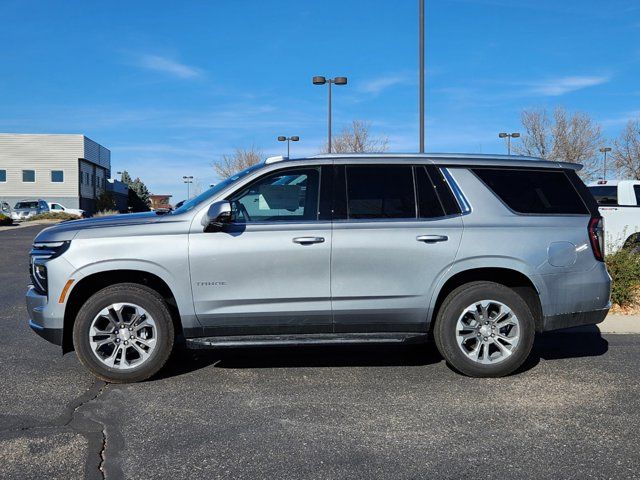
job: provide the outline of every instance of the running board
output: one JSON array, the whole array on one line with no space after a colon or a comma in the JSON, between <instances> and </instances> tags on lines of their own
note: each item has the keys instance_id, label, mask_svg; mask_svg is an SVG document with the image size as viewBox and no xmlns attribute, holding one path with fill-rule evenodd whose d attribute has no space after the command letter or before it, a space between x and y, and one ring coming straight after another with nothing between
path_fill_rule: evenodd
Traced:
<instances>
[{"instance_id":1,"label":"running board","mask_svg":"<svg viewBox=\"0 0 640 480\"><path fill-rule=\"evenodd\" d=\"M337 333L333 334L259 335L218 336L186 339L187 345L192 348L274 346L330 345L357 344L394 344L423 343L427 341L427 335L422 333L411 332L407 333Z\"/></svg>"}]
</instances>

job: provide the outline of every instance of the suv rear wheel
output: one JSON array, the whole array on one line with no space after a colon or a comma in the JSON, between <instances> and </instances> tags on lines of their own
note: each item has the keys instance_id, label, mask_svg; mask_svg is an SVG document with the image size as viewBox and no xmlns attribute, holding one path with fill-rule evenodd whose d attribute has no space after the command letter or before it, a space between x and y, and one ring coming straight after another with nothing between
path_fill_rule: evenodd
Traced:
<instances>
[{"instance_id":1,"label":"suv rear wheel","mask_svg":"<svg viewBox=\"0 0 640 480\"><path fill-rule=\"evenodd\" d=\"M457 288L447 296L439 311L434 328L434 336L439 351L450 365L462 373L474 377L501 377L509 374L521 366L531 351L535 334L535 325L533 317L525 301L513 290L503 285L486 281L468 283Z\"/></svg>"},{"instance_id":2,"label":"suv rear wheel","mask_svg":"<svg viewBox=\"0 0 640 480\"><path fill-rule=\"evenodd\" d=\"M166 362L172 350L174 341L174 329L170 313L163 298L154 290L139 284L122 283L104 288L89 298L79 311L74 325L73 336L74 346L81 363L85 366L96 376L106 381L119 383L140 381L149 378L160 370Z\"/></svg>"}]
</instances>

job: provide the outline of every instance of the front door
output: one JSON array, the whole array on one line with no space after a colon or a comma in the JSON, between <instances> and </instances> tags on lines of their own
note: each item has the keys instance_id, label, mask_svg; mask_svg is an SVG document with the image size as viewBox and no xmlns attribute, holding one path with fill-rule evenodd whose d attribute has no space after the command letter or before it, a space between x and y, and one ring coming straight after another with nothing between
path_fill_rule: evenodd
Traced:
<instances>
[{"instance_id":1,"label":"front door","mask_svg":"<svg viewBox=\"0 0 640 480\"><path fill-rule=\"evenodd\" d=\"M330 283L331 224L329 220L319 220L321 167L288 168L267 174L230 196L233 215L232 223L220 232L198 232L190 235L190 262L195 310L199 320L210 334L250 334L323 333L332 331Z\"/></svg>"},{"instance_id":2,"label":"front door","mask_svg":"<svg viewBox=\"0 0 640 480\"><path fill-rule=\"evenodd\" d=\"M336 165L338 176L336 191L346 192L344 199L337 198L336 214L339 218L334 222L331 268L332 305L336 332L413 332L425 330L430 296L438 277L453 263L461 238L462 224L455 198L443 198L435 192L438 186L447 188L439 170L431 166L415 165Z\"/></svg>"}]
</instances>

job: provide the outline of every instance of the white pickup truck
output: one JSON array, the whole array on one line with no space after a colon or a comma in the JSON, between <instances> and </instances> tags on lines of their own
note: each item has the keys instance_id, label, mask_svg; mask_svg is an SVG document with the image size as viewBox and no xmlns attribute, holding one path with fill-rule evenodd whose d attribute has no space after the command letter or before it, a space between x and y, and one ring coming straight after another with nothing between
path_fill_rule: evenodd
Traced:
<instances>
[{"instance_id":1,"label":"white pickup truck","mask_svg":"<svg viewBox=\"0 0 640 480\"><path fill-rule=\"evenodd\" d=\"M628 246L640 249L640 210L640 180L600 180L588 184L589 189L598 203L600 212L604 219L605 239L605 253L611 253L623 246Z\"/></svg>"}]
</instances>

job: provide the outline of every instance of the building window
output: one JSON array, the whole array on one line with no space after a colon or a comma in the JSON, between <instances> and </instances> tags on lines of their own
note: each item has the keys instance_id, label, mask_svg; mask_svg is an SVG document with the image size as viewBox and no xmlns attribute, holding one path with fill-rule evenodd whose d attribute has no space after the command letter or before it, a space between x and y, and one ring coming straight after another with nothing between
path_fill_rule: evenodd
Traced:
<instances>
[{"instance_id":1,"label":"building window","mask_svg":"<svg viewBox=\"0 0 640 480\"><path fill-rule=\"evenodd\" d=\"M6 170L2 169L0 169L0 182L4 183L5 181L6 183Z\"/></svg>"},{"instance_id":2,"label":"building window","mask_svg":"<svg viewBox=\"0 0 640 480\"><path fill-rule=\"evenodd\" d=\"M25 183L31 183L35 182L35 170L22 170L22 181Z\"/></svg>"},{"instance_id":3,"label":"building window","mask_svg":"<svg viewBox=\"0 0 640 480\"><path fill-rule=\"evenodd\" d=\"M51 173L51 182L56 183L60 183L64 182L64 172L61 170L52 170Z\"/></svg>"}]
</instances>

